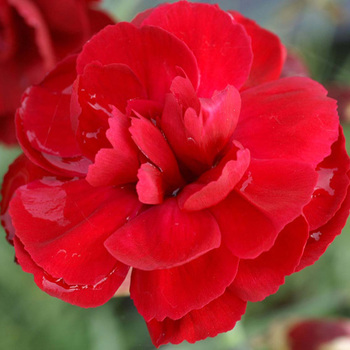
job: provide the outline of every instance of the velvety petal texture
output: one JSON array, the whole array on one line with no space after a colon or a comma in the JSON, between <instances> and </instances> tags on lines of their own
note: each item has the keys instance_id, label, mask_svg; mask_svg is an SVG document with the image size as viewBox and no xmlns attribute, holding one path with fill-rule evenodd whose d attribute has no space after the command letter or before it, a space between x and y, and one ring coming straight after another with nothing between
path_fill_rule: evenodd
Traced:
<instances>
[{"instance_id":1,"label":"velvety petal texture","mask_svg":"<svg viewBox=\"0 0 350 350\"><path fill-rule=\"evenodd\" d=\"M129 23L123 22L103 28L84 45L81 52L66 58L54 67L41 82L26 90L16 116L17 137L24 152L10 167L2 186L1 221L6 231L8 241L14 245L16 260L25 272L33 274L35 283L46 293L80 307L97 307L113 297L130 294L138 311L144 318L155 347L168 343L194 342L231 330L244 313L247 302L257 302L276 292L287 276L315 262L344 227L350 208L350 164L335 102L321 85L306 77L280 78L286 52L278 37L236 12L225 12L215 5L178 1L146 10ZM93 1L64 0L61 5L41 0L6 0L7 7L0 8L0 25L5 28L3 57L13 57L15 36L14 22L10 12L17 8L25 24L33 28L27 42L34 43L47 64L54 66L56 55L72 44L64 39L68 35L73 41L80 42L80 24L96 29L107 21L104 15L90 10L85 22L85 7ZM50 41L51 30L59 40L59 45ZM46 10L50 19L48 26L43 26ZM11 85L13 95L8 102L21 90ZM0 80L9 78L9 66ZM0 112L4 104L0 95Z\"/></svg>"}]
</instances>

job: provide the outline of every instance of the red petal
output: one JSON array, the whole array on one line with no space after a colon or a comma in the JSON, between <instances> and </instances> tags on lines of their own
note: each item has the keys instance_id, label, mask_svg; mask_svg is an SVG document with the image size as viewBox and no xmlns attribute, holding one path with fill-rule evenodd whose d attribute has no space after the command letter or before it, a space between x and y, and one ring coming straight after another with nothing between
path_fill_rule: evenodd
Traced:
<instances>
[{"instance_id":1,"label":"red petal","mask_svg":"<svg viewBox=\"0 0 350 350\"><path fill-rule=\"evenodd\" d=\"M87 308L100 306L112 298L123 281L128 272L129 267L122 264L118 263L113 271L108 276L100 276L100 280L94 285L70 285L66 283L61 279L54 278L48 274L41 268L35 264L17 237L15 237L15 243L16 257L23 270L34 275L34 280L38 287L50 295L56 297L74 305Z\"/></svg>"},{"instance_id":2,"label":"red petal","mask_svg":"<svg viewBox=\"0 0 350 350\"><path fill-rule=\"evenodd\" d=\"M146 204L158 204L162 203L164 194L163 185L163 174L156 167L149 163L145 163L139 168L137 176L139 180L136 186L137 194L138 192L139 201Z\"/></svg>"},{"instance_id":3,"label":"red petal","mask_svg":"<svg viewBox=\"0 0 350 350\"><path fill-rule=\"evenodd\" d=\"M128 153L127 150L117 150L113 148L109 149L101 149L97 154L95 158L95 163L89 166L89 170L86 179L92 186L108 186L112 185L114 186L136 182L137 178L137 171L139 163L137 158L133 158L133 154Z\"/></svg>"},{"instance_id":4,"label":"red petal","mask_svg":"<svg viewBox=\"0 0 350 350\"><path fill-rule=\"evenodd\" d=\"M336 109L336 101L326 97L326 92L322 86L307 78L296 77L281 79L246 90L241 94L242 100L242 108L239 123L233 136L251 151L251 157L266 159L278 158L309 162L315 166L330 154L331 146L338 138L338 131L339 121Z\"/></svg>"},{"instance_id":5,"label":"red petal","mask_svg":"<svg viewBox=\"0 0 350 350\"><path fill-rule=\"evenodd\" d=\"M23 95L22 102L22 106L18 109L16 117L17 137L26 155L31 161L47 170L59 175L68 176L80 176L86 174L89 161L82 156L75 139L75 135L72 126L70 118L70 91L75 75L75 57L69 57L58 65L45 79L40 85L31 88Z\"/></svg>"},{"instance_id":6,"label":"red petal","mask_svg":"<svg viewBox=\"0 0 350 350\"><path fill-rule=\"evenodd\" d=\"M173 319L177 319L181 318L194 309L200 309L223 294L225 290L232 282L236 274L238 266L238 259L232 255L228 249L224 247L220 247L211 251L206 254L186 264L171 269L150 271L133 270L131 282L130 295L133 300L138 310L147 321L154 319L162 321L167 317Z\"/></svg>"},{"instance_id":7,"label":"red petal","mask_svg":"<svg viewBox=\"0 0 350 350\"><path fill-rule=\"evenodd\" d=\"M24 130L30 144L35 150L49 154L64 157L71 157L79 153L79 151L71 125L70 114L70 93L58 89L52 90L49 82L45 85L45 81L41 84L30 88L23 100L19 115L21 119ZM73 83L74 75L75 59L71 59L57 68L67 77L59 77L61 84L65 78L66 89ZM52 75L45 79L48 80L53 79ZM64 133L65 137L61 138Z\"/></svg>"},{"instance_id":8,"label":"red petal","mask_svg":"<svg viewBox=\"0 0 350 350\"><path fill-rule=\"evenodd\" d=\"M248 149L241 149L237 151L237 147L233 146L231 151L227 153L217 166L207 171L196 181L186 186L180 193L178 199L180 207L186 210L201 210L217 204L223 200L233 189L241 179L248 167L250 162L250 155Z\"/></svg>"},{"instance_id":9,"label":"red petal","mask_svg":"<svg viewBox=\"0 0 350 350\"><path fill-rule=\"evenodd\" d=\"M15 192L20 186L25 185L35 180L43 178L43 177L53 175L32 163L25 155L21 155L10 165L9 169L4 178L1 190L2 201L1 202L1 222L7 234L8 241L12 244L15 233L12 223L11 218L8 212L10 202Z\"/></svg>"},{"instance_id":10,"label":"red petal","mask_svg":"<svg viewBox=\"0 0 350 350\"><path fill-rule=\"evenodd\" d=\"M129 130L135 143L146 157L158 167L160 171L164 174L164 178L167 183L164 189L168 189L172 192L181 186L184 182L180 173L176 159L172 151L160 130L149 120L140 116L140 118L132 118L131 125Z\"/></svg>"},{"instance_id":11,"label":"red petal","mask_svg":"<svg viewBox=\"0 0 350 350\"><path fill-rule=\"evenodd\" d=\"M153 344L157 347L164 344L169 343L178 344L185 340L191 343L210 337L214 337L219 333L226 332L232 329L245 311L246 303L240 299L228 288L224 294L201 309L192 311L179 320L174 320L167 318L161 322L154 319L147 323L147 326L151 336Z\"/></svg>"},{"instance_id":12,"label":"red petal","mask_svg":"<svg viewBox=\"0 0 350 350\"><path fill-rule=\"evenodd\" d=\"M98 32L108 25L110 25L116 23L116 22L112 17L111 19L112 14L109 14L100 10L88 9L88 14L90 25L90 33L93 34Z\"/></svg>"},{"instance_id":13,"label":"red petal","mask_svg":"<svg viewBox=\"0 0 350 350\"><path fill-rule=\"evenodd\" d=\"M55 56L53 49L53 44L51 40L49 29L46 22L41 13L39 8L30 0L10 0L11 5L16 9L18 13L24 20L26 24L34 29L36 45L38 46L38 50L43 60L45 66L45 70L49 70L53 67L56 61Z\"/></svg>"},{"instance_id":14,"label":"red petal","mask_svg":"<svg viewBox=\"0 0 350 350\"><path fill-rule=\"evenodd\" d=\"M339 209L347 193L347 189L349 185L349 180L347 173L350 165L349 158L346 153L344 136L341 128L339 129L339 140L332 145L332 154L326 158L317 167L317 171L319 176L317 184L310 203L304 208L304 213L312 231L326 224L335 214Z\"/></svg>"},{"instance_id":15,"label":"red petal","mask_svg":"<svg viewBox=\"0 0 350 350\"><path fill-rule=\"evenodd\" d=\"M162 129L174 151L180 160L195 173L199 174L212 167L219 154L227 144L233 133L238 121L240 110L240 96L237 90L233 86L228 86L225 90L215 93L211 99L203 99L197 100L186 80L181 80L181 78L177 78L172 86L172 90L176 98L168 95L161 120ZM179 92L181 86L184 90Z\"/></svg>"},{"instance_id":16,"label":"red petal","mask_svg":"<svg viewBox=\"0 0 350 350\"><path fill-rule=\"evenodd\" d=\"M125 115L118 110L113 107L112 113L113 117L108 119L109 127L106 133L107 138L115 150L119 150L119 149L123 150L127 150L128 153L134 153L133 157L137 157L138 150L132 139L129 131L130 125L130 118Z\"/></svg>"},{"instance_id":17,"label":"red petal","mask_svg":"<svg viewBox=\"0 0 350 350\"><path fill-rule=\"evenodd\" d=\"M343 319L339 318L324 318L322 319L297 319L292 323L288 324L288 328L286 329L288 333L284 335L289 345L289 350L338 350L347 350L350 339L350 321L346 318Z\"/></svg>"},{"instance_id":18,"label":"red petal","mask_svg":"<svg viewBox=\"0 0 350 350\"><path fill-rule=\"evenodd\" d=\"M57 34L62 33L72 36L79 36L81 40L85 39L88 34L88 24L86 20L87 4L82 1L68 0L58 1L52 1L49 3L44 0L35 0L34 2L36 3L41 11L45 16L47 23L51 30Z\"/></svg>"},{"instance_id":19,"label":"red petal","mask_svg":"<svg viewBox=\"0 0 350 350\"><path fill-rule=\"evenodd\" d=\"M171 85L171 91L173 95L174 95L184 111L185 111L189 108L193 108L197 114L200 112L201 105L195 89L187 77L177 76L173 81Z\"/></svg>"},{"instance_id":20,"label":"red petal","mask_svg":"<svg viewBox=\"0 0 350 350\"><path fill-rule=\"evenodd\" d=\"M108 26L91 39L84 47L78 59L77 70L79 74L82 74L85 66L91 62L98 61L104 65L114 63L126 64L137 76L145 87L149 98L155 100L164 101L164 96L168 92L172 80L177 74L179 67L183 69L189 77L195 87L197 86L198 76L197 64L192 53L185 44L171 34L164 31L159 28L153 27L136 28L131 24L123 22L113 26Z\"/></svg>"},{"instance_id":21,"label":"red petal","mask_svg":"<svg viewBox=\"0 0 350 350\"><path fill-rule=\"evenodd\" d=\"M4 143L8 145L13 145L17 144L16 132L15 128L15 124L13 115L0 115L0 143Z\"/></svg>"},{"instance_id":22,"label":"red petal","mask_svg":"<svg viewBox=\"0 0 350 350\"><path fill-rule=\"evenodd\" d=\"M304 253L299 266L298 265L297 271L301 270L307 266L312 265L316 261L317 261L337 235L339 235L346 223L347 219L349 215L350 207L350 188L348 187L347 195L339 210L336 213L326 224L310 232L310 235L306 245Z\"/></svg>"},{"instance_id":23,"label":"red petal","mask_svg":"<svg viewBox=\"0 0 350 350\"><path fill-rule=\"evenodd\" d=\"M113 107L124 113L129 99L142 98L146 97L146 93L141 83L134 73L126 66L122 64L111 64L104 66L97 62L89 63L85 68L84 72L79 78L77 88L79 99L79 103L82 109L79 118L79 123L77 133L78 140L81 148L86 155L92 159L99 149L108 145L105 134L108 127L107 119L112 116Z\"/></svg>"},{"instance_id":24,"label":"red petal","mask_svg":"<svg viewBox=\"0 0 350 350\"><path fill-rule=\"evenodd\" d=\"M131 23L137 27L141 26L144 20L149 17L149 16L154 10L154 8L149 8L144 11L137 14L131 22ZM158 5L161 6L163 5Z\"/></svg>"},{"instance_id":25,"label":"red petal","mask_svg":"<svg viewBox=\"0 0 350 350\"><path fill-rule=\"evenodd\" d=\"M214 218L208 211L192 212L180 211L176 198L169 198L163 204L155 206L143 212L118 230L104 243L110 253L117 259L128 265L144 270L164 269L178 266L190 261L219 246L221 239L221 234Z\"/></svg>"},{"instance_id":26,"label":"red petal","mask_svg":"<svg viewBox=\"0 0 350 350\"><path fill-rule=\"evenodd\" d=\"M231 137L237 125L240 114L241 104L241 100L239 92L232 86L227 86L223 91L215 92L211 99L201 99L201 104L204 128L201 142L204 143L202 147L206 149L206 153L211 154L213 159L223 149Z\"/></svg>"},{"instance_id":27,"label":"red petal","mask_svg":"<svg viewBox=\"0 0 350 350\"><path fill-rule=\"evenodd\" d=\"M101 276L105 277L112 272L116 265L120 265L107 251L104 246L104 242L109 235L127 221L127 217L135 215L140 206L136 196L130 190L114 188L94 188L88 185L84 180L72 181L64 183L50 178L39 181L33 182L18 189L10 205L10 214L16 231L16 235L21 241L35 263L45 270L51 276L58 279L62 278L68 285L94 285L101 280Z\"/></svg>"},{"instance_id":28,"label":"red petal","mask_svg":"<svg viewBox=\"0 0 350 350\"><path fill-rule=\"evenodd\" d=\"M239 23L243 25L251 39L251 42L253 54L253 62L248 80L244 85L244 88L248 88L257 85L279 78L281 73L286 56L286 50L277 36L268 30L262 28L255 22L243 16L239 13L235 11L227 11L233 15L235 20Z\"/></svg>"},{"instance_id":29,"label":"red petal","mask_svg":"<svg viewBox=\"0 0 350 350\"><path fill-rule=\"evenodd\" d=\"M130 123L130 119L113 106L112 111L112 117L108 119L108 121L110 128L106 131L106 136L113 148L101 149L96 155L94 164L90 166L86 179L91 185L96 186L116 185L134 182L137 180L137 171L139 166L138 151L136 146L132 140L129 131Z\"/></svg>"},{"instance_id":30,"label":"red petal","mask_svg":"<svg viewBox=\"0 0 350 350\"><path fill-rule=\"evenodd\" d=\"M198 145L194 142L193 138L186 134L186 130L184 126L182 106L179 104L174 95L167 95L167 96L161 120L161 128L165 135L170 145L177 157L179 159L194 173L198 175L209 169L197 160L195 159L201 154L198 149ZM196 115L195 110L191 108L187 110L192 112Z\"/></svg>"},{"instance_id":31,"label":"red petal","mask_svg":"<svg viewBox=\"0 0 350 350\"><path fill-rule=\"evenodd\" d=\"M284 226L302 214L303 207L309 202L317 179L317 173L307 164L281 160L269 161L262 161L252 160L247 174L242 179L237 191L240 195L233 193L217 206L211 209L217 220L225 242L236 256L247 259L255 258L272 247L278 234Z\"/></svg>"},{"instance_id":32,"label":"red petal","mask_svg":"<svg viewBox=\"0 0 350 350\"><path fill-rule=\"evenodd\" d=\"M250 39L241 25L235 22L230 15L221 10L216 6L205 4L192 3L184 1L157 7L141 25L150 25L160 27L175 35L189 47L193 52L197 60L201 79L198 94L204 97L211 97L215 90L222 90L229 84L234 86L239 89L243 85L247 78L251 67L252 55Z\"/></svg>"},{"instance_id":33,"label":"red petal","mask_svg":"<svg viewBox=\"0 0 350 350\"><path fill-rule=\"evenodd\" d=\"M99 62L93 62L84 67L84 71L79 80L79 90L80 102L92 105L98 105L107 109L108 109L110 105L115 107L124 113L128 100L138 98L145 98L146 94L145 90L140 81L132 70L127 66L123 64L111 64L102 66Z\"/></svg>"},{"instance_id":34,"label":"red petal","mask_svg":"<svg viewBox=\"0 0 350 350\"><path fill-rule=\"evenodd\" d=\"M24 18L17 13L16 9L9 5L9 1L1 1L1 9L0 13L1 31L0 70L0 118L6 115L14 116L16 109L19 105L21 96L24 91L29 85L39 82L43 77L45 73L46 67L41 56L36 43L36 31L27 25ZM16 6L27 8L28 2L21 5L18 0ZM29 7L36 9L35 5L29 3ZM40 13L36 11L36 15L40 17Z\"/></svg>"},{"instance_id":35,"label":"red petal","mask_svg":"<svg viewBox=\"0 0 350 350\"><path fill-rule=\"evenodd\" d=\"M252 260L240 260L238 272L232 286L232 289L238 297L244 300L255 302L261 300L277 291L280 285L284 284L284 277L294 272L296 267L299 263L301 257L307 240L309 231L307 223L304 218L301 216L285 227L278 236L274 245L269 251L262 254L258 257Z\"/></svg>"}]
</instances>

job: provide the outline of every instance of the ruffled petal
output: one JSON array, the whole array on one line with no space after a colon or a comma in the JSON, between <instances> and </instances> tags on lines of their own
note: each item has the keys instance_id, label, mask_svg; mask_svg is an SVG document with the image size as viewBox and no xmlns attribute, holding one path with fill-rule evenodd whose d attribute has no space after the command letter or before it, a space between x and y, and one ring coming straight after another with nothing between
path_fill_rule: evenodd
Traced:
<instances>
[{"instance_id":1,"label":"ruffled petal","mask_svg":"<svg viewBox=\"0 0 350 350\"><path fill-rule=\"evenodd\" d=\"M96 155L94 164L90 165L86 179L92 186L114 186L136 182L137 178L137 171L139 163L137 158L133 158L133 154L128 153L127 150L117 150L113 148L108 149L101 149Z\"/></svg>"},{"instance_id":2,"label":"ruffled petal","mask_svg":"<svg viewBox=\"0 0 350 350\"><path fill-rule=\"evenodd\" d=\"M340 208L336 213L327 223L320 227L311 231L300 263L296 270L298 271L312 264L319 259L337 235L339 235L344 227L348 218L350 209L350 189L348 186L348 191L345 199L342 204Z\"/></svg>"},{"instance_id":3,"label":"ruffled petal","mask_svg":"<svg viewBox=\"0 0 350 350\"><path fill-rule=\"evenodd\" d=\"M8 211L10 202L13 197L15 192L20 186L25 185L31 182L51 175L50 173L32 163L25 155L21 155L11 164L8 171L4 177L1 190L2 201L1 202L1 212L0 210L1 223L5 230L7 235L7 239L12 245L15 232L11 218Z\"/></svg>"},{"instance_id":4,"label":"ruffled petal","mask_svg":"<svg viewBox=\"0 0 350 350\"><path fill-rule=\"evenodd\" d=\"M251 39L251 42L253 54L253 61L248 80L244 84L244 89L252 87L279 78L281 73L286 56L286 49L276 35L269 31L261 27L255 22L243 16L239 13L235 11L228 11L238 23L242 24L247 32Z\"/></svg>"},{"instance_id":5,"label":"ruffled petal","mask_svg":"<svg viewBox=\"0 0 350 350\"><path fill-rule=\"evenodd\" d=\"M347 193L347 190L349 186L349 179L347 175L350 164L349 159L345 147L345 139L341 128L339 129L339 140L332 145L332 153L317 166L318 177L318 181L310 203L304 208L304 213L312 231L326 224L335 214L339 209Z\"/></svg>"},{"instance_id":6,"label":"ruffled petal","mask_svg":"<svg viewBox=\"0 0 350 350\"><path fill-rule=\"evenodd\" d=\"M147 326L151 336L153 344L157 347L167 343L178 344L185 340L191 343L210 337L214 337L219 333L226 332L232 329L244 313L246 307L246 303L240 299L228 288L224 294L207 305L200 309L192 311L179 320L174 320L167 318L163 321L158 321L154 319L147 323Z\"/></svg>"},{"instance_id":7,"label":"ruffled petal","mask_svg":"<svg viewBox=\"0 0 350 350\"><path fill-rule=\"evenodd\" d=\"M22 106L17 110L16 119L17 134L18 140L28 158L33 162L43 168L57 175L70 176L81 176L86 174L89 163L87 159L82 156L80 150L76 141L70 117L70 94L72 85L75 77L75 56L68 58L60 63L45 79L41 84L28 89L22 98ZM64 139L61 135L65 135Z\"/></svg>"},{"instance_id":8,"label":"ruffled petal","mask_svg":"<svg viewBox=\"0 0 350 350\"><path fill-rule=\"evenodd\" d=\"M149 163L145 163L141 165L138 171L137 176L139 180L136 186L137 193L139 198L140 202L147 204L153 204L153 205L162 203L164 194L163 174L158 168L153 165Z\"/></svg>"},{"instance_id":9,"label":"ruffled petal","mask_svg":"<svg viewBox=\"0 0 350 350\"><path fill-rule=\"evenodd\" d=\"M17 237L15 237L15 248L17 261L25 272L33 274L35 282L40 289L52 296L60 299L71 304L86 308L95 307L102 305L112 298L124 280L130 268L125 265L118 263L112 272L106 276L100 276L100 280L95 285L70 285L66 283L60 278L54 278L51 276L40 267L34 263L27 251L24 249L23 245Z\"/></svg>"},{"instance_id":10,"label":"ruffled petal","mask_svg":"<svg viewBox=\"0 0 350 350\"><path fill-rule=\"evenodd\" d=\"M97 61L104 65L115 63L124 64L128 66L136 75L146 89L148 98L159 101L164 101L164 96L169 90L173 78L178 75L179 68L182 68L190 79L195 87L198 83L198 70L196 61L193 54L183 42L160 28L152 27L137 28L131 24L123 22L113 26L109 26L102 30L85 45L82 52L79 56L77 66L78 74L82 74L86 65L94 61Z\"/></svg>"},{"instance_id":11,"label":"ruffled petal","mask_svg":"<svg viewBox=\"0 0 350 350\"><path fill-rule=\"evenodd\" d=\"M143 154L155 165L157 166L164 175L164 182L166 180L165 189L169 189L170 193L180 187L184 182L180 173L176 159L161 131L149 120L140 116L139 118L132 118L131 125L129 130L135 143Z\"/></svg>"},{"instance_id":12,"label":"ruffled petal","mask_svg":"<svg viewBox=\"0 0 350 350\"><path fill-rule=\"evenodd\" d=\"M301 216L285 227L278 236L274 245L269 251L262 254L257 258L250 260L240 260L238 272L236 277L232 285L232 289L238 297L244 300L255 302L261 300L277 291L280 285L284 283L285 276L289 275L294 272L300 261L309 233L308 225L304 218Z\"/></svg>"},{"instance_id":13,"label":"ruffled petal","mask_svg":"<svg viewBox=\"0 0 350 350\"><path fill-rule=\"evenodd\" d=\"M196 181L186 186L179 194L178 199L180 207L186 210L201 210L215 205L222 201L233 189L242 178L250 163L250 157L249 150L245 149L240 149L233 145L232 148L219 163L217 166L207 171Z\"/></svg>"},{"instance_id":14,"label":"ruffled petal","mask_svg":"<svg viewBox=\"0 0 350 350\"><path fill-rule=\"evenodd\" d=\"M135 269L133 270L131 282L130 295L141 315L148 321L155 319L162 322L167 317L174 320L181 318L193 310L202 308L210 302L223 294L225 290L232 282L236 274L239 260L226 248L224 246L215 249L188 263L174 268L162 270L146 271Z\"/></svg>"},{"instance_id":15,"label":"ruffled petal","mask_svg":"<svg viewBox=\"0 0 350 350\"><path fill-rule=\"evenodd\" d=\"M181 1L173 4L169 4L155 8L144 21L141 25L150 25L160 27L175 35L186 44L194 54L197 60L200 73L200 85L198 89L198 95L204 97L211 97L215 90L222 90L228 85L232 85L239 89L244 83L248 77L252 62L252 53L250 39L243 27L232 19L230 15L221 10L216 6L206 4L192 3L185 1Z\"/></svg>"},{"instance_id":16,"label":"ruffled petal","mask_svg":"<svg viewBox=\"0 0 350 350\"><path fill-rule=\"evenodd\" d=\"M85 155L92 159L100 148L107 146L106 132L108 128L108 120L113 114L113 109L117 108L120 112L125 113L128 100L146 97L146 92L140 81L130 68L123 64L111 64L103 66L97 62L92 62L86 66L82 75L78 77L78 82L76 86L81 112L78 119L77 137L80 147Z\"/></svg>"},{"instance_id":17,"label":"ruffled petal","mask_svg":"<svg viewBox=\"0 0 350 350\"><path fill-rule=\"evenodd\" d=\"M35 263L51 276L58 279L62 278L68 285L94 285L113 271L116 265L120 265L107 251L104 246L104 242L110 234L126 222L128 217L135 215L141 206L134 193L127 189L109 188L95 188L90 186L83 180L63 182L50 178L45 178L19 188L10 204L10 213L16 234Z\"/></svg>"},{"instance_id":18,"label":"ruffled petal","mask_svg":"<svg viewBox=\"0 0 350 350\"><path fill-rule=\"evenodd\" d=\"M302 214L303 207L309 202L317 179L317 175L313 168L306 164L281 160L271 161L262 161L252 160L247 173L238 185L236 190L217 206L210 209L215 216L223 236L223 240L235 255L241 258L248 259L255 258L272 247L280 231L289 223Z\"/></svg>"},{"instance_id":19,"label":"ruffled petal","mask_svg":"<svg viewBox=\"0 0 350 350\"><path fill-rule=\"evenodd\" d=\"M116 259L130 266L143 270L165 269L181 265L194 259L215 248L220 247L221 235L218 226L214 218L208 211L192 212L181 211L178 205L176 198L170 198L160 205L155 206L143 212L116 231L105 243L106 248Z\"/></svg>"},{"instance_id":20,"label":"ruffled petal","mask_svg":"<svg viewBox=\"0 0 350 350\"><path fill-rule=\"evenodd\" d=\"M178 158L192 171L198 175L211 168L220 155L220 153L227 145L233 133L239 118L241 101L238 91L232 86L228 86L223 91L217 92L209 99L197 99L186 79L178 77L173 81L172 90L174 96L168 95L166 101L161 120L161 127L167 139ZM181 86L184 91L179 91Z\"/></svg>"},{"instance_id":21,"label":"ruffled petal","mask_svg":"<svg viewBox=\"0 0 350 350\"><path fill-rule=\"evenodd\" d=\"M75 136L72 129L69 111L70 111L70 101L69 86L73 83L75 76L74 72L75 59L71 57L55 69L59 70L61 75L56 74L52 74L45 79L44 82L39 85L31 87L27 92L23 100L20 114L22 125L31 147L40 152L63 157L71 157L79 153L78 145L75 140ZM57 83L57 87L53 86L54 82L48 80L59 79ZM62 91L63 86L69 91ZM61 134L65 134L63 139Z\"/></svg>"},{"instance_id":22,"label":"ruffled petal","mask_svg":"<svg viewBox=\"0 0 350 350\"><path fill-rule=\"evenodd\" d=\"M326 97L327 92L321 85L307 78L299 77L281 79L246 90L241 94L242 104L240 119L234 137L250 150L252 157L263 159L288 159L308 162L315 166L331 153L331 146L338 138L339 119L337 113L335 100Z\"/></svg>"}]
</instances>

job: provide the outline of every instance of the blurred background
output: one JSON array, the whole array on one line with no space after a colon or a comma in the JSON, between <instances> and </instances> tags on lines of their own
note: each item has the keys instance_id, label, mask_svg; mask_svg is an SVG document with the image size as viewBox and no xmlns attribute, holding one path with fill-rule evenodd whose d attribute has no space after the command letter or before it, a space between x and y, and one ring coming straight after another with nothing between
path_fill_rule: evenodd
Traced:
<instances>
[{"instance_id":1,"label":"blurred background","mask_svg":"<svg viewBox=\"0 0 350 350\"><path fill-rule=\"evenodd\" d=\"M31 275L26 274L13 261L13 248L5 241L5 234L1 231L3 237L0 241L0 349L101 350L141 350L154 349L143 321L128 298L113 299L104 306L94 309L81 309L48 296L37 288ZM166 345L163 350L179 349L260 350L287 350L285 338L291 324L305 318L350 318L350 227L348 223L342 235L338 237L321 259L314 265L288 278L278 293L259 303L249 304L246 314L233 331L191 345L185 342L178 346ZM350 152L350 0L224 0L220 1L200 1L208 3L218 3L222 9L236 9L279 35L284 43L293 54L289 59L289 73L307 74L327 87L331 95L339 100L339 109ZM102 6L120 20L130 20L140 11L164 2L153 0L102 0ZM0 179L7 170L8 165L20 153L19 149L0 146ZM333 349L350 349L349 345Z\"/></svg>"}]
</instances>

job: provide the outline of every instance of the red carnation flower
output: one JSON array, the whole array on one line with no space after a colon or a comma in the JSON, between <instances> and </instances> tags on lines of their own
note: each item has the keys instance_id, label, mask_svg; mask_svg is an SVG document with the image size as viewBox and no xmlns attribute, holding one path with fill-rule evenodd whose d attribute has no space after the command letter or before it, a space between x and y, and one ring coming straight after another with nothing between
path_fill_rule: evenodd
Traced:
<instances>
[{"instance_id":1,"label":"red carnation flower","mask_svg":"<svg viewBox=\"0 0 350 350\"><path fill-rule=\"evenodd\" d=\"M286 336L288 344L288 349L293 350L344 350L349 348L350 342L350 323L348 319L312 319L308 320L302 320L291 325Z\"/></svg>"},{"instance_id":2,"label":"red carnation flower","mask_svg":"<svg viewBox=\"0 0 350 350\"><path fill-rule=\"evenodd\" d=\"M130 271L130 295L147 324L154 344L193 342L232 329L244 312L247 301L258 301L277 291L286 276L315 262L343 227L349 212L349 162L334 100L330 99L322 86L308 78L298 77L279 79L286 51L277 37L235 12L226 13L215 6L181 1L171 5L166 4L138 15L132 24L124 23L106 27L89 41L78 56L64 60L39 84L27 90L16 118L17 134L25 154L15 161L5 178L3 187L2 218L10 240L14 243L17 261L25 271L33 274L36 284L46 293L85 308L101 305L114 295Z\"/></svg>"},{"instance_id":3,"label":"red carnation flower","mask_svg":"<svg viewBox=\"0 0 350 350\"><path fill-rule=\"evenodd\" d=\"M43 78L45 73L54 67L57 62L71 52L78 51L90 36L112 22L110 18L102 12L94 10L90 0L0 0L0 24L1 30L0 47L1 51L0 56L0 142L11 144L16 142L14 122L15 109L19 106L21 94L28 86L38 82Z\"/></svg>"}]
</instances>

